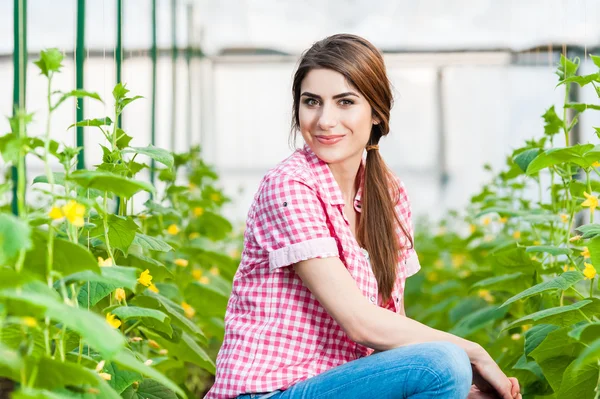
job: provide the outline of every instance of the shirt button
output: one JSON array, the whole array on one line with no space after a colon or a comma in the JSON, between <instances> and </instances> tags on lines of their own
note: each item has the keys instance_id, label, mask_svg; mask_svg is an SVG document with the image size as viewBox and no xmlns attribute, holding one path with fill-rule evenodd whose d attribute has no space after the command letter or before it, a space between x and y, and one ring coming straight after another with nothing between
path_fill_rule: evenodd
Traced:
<instances>
[{"instance_id":1,"label":"shirt button","mask_svg":"<svg viewBox=\"0 0 600 399\"><path fill-rule=\"evenodd\" d=\"M372 296L371 295L370 300L372 303L375 303L375 298L376 297Z\"/></svg>"}]
</instances>

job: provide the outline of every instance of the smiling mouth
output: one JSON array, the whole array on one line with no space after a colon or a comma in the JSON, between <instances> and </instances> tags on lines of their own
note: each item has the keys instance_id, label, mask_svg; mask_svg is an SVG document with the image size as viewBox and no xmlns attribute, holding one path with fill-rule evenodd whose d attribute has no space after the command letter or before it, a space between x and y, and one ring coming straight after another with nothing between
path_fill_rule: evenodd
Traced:
<instances>
[{"instance_id":1,"label":"smiling mouth","mask_svg":"<svg viewBox=\"0 0 600 399\"><path fill-rule=\"evenodd\" d=\"M342 140L345 136L343 135L334 135L330 136L315 136L318 141L323 144L334 144Z\"/></svg>"}]
</instances>

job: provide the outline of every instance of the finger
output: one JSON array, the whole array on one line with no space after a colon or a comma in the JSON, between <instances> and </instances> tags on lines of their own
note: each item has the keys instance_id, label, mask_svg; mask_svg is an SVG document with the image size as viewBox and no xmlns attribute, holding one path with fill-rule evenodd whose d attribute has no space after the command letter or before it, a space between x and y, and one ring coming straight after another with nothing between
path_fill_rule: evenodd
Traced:
<instances>
[{"instance_id":1,"label":"finger","mask_svg":"<svg viewBox=\"0 0 600 399\"><path fill-rule=\"evenodd\" d=\"M516 395L519 394L520 390L519 384L518 381L515 377L509 377L510 382L511 380L512 387L511 391L513 398L516 398Z\"/></svg>"}]
</instances>

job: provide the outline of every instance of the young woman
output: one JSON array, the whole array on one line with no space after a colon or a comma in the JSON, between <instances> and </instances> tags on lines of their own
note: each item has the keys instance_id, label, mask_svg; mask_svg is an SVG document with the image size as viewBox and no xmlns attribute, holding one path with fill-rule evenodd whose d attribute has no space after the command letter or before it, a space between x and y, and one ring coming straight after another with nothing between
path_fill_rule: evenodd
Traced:
<instances>
[{"instance_id":1,"label":"young woman","mask_svg":"<svg viewBox=\"0 0 600 399\"><path fill-rule=\"evenodd\" d=\"M225 338L217 358L216 381L206 398L278 398L415 398L521 398L518 381L505 375L485 350L475 343L426 326L407 317L404 311L403 293L406 279L421 269L413 245L410 203L403 183L389 171L379 153L379 139L388 134L392 94L382 55L370 42L354 35L338 34L317 42L303 54L293 81L293 101L292 140L299 130L306 144L266 174L259 187L248 215L241 263L235 276L225 318Z\"/></svg>"}]
</instances>

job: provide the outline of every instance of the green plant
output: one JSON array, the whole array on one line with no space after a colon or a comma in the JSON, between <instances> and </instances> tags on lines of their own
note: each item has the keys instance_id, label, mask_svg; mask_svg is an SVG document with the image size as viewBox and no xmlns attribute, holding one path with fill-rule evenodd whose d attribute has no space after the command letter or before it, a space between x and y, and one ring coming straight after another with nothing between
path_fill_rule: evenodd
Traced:
<instances>
[{"instance_id":1,"label":"green plant","mask_svg":"<svg viewBox=\"0 0 600 399\"><path fill-rule=\"evenodd\" d=\"M600 301L596 290L598 279L595 267L600 266L600 225L593 223L600 185L591 175L600 175L600 145L569 143L570 132L579 121L579 115L586 110L600 110L600 104L569 103L571 85L591 86L600 99L600 57L590 56L599 71L582 77L577 75L579 60L562 56L558 67L559 87L563 87L565 102L560 116L552 106L544 114L544 136L530 140L507 157L506 169L497 174L474 196L464 214L452 210L433 233L424 223L416 238L420 260L424 267L423 273L407 284L407 314L427 324L479 342L491 353L508 374L520 378L524 398L600 398L599 362L600 358ZM574 229L576 215L589 212L590 222ZM529 198L528 193L537 191L538 199ZM577 179L581 171L585 174L584 180ZM544 198L544 192L550 192L549 201ZM600 138L600 128L594 127L596 134ZM565 143L560 146L561 135Z\"/></svg>"},{"instance_id":2,"label":"green plant","mask_svg":"<svg viewBox=\"0 0 600 399\"><path fill-rule=\"evenodd\" d=\"M105 398L150 396L165 398L196 396L205 388L199 379L203 372L214 373L214 348L219 346L223 333L222 321L235 270L240 238L233 233L231 224L218 213L228 200L214 184L219 176L200 158L200 149L195 147L189 153L177 154L152 146L131 147L133 138L114 124L126 107L141 96L129 97L127 88L119 82L113 90L113 115L72 124L95 129L106 139L102 160L93 170L75 170L77 154L82 148L71 148L50 138L52 114L68 97L103 101L98 94L77 90L65 93L52 90L52 79L62 66L62 55L57 49L42 51L36 64L48 80L47 100L48 114L45 133L40 137L28 136L27 127L33 116L19 109L10 120L11 132L0 138L0 153L5 162L16 166L19 172L17 192L18 216L12 215L6 207L0 210L0 375L15 381L17 388L14 397L72 398L95 394ZM35 206L27 203L24 167L28 155L44 160L45 174L34 179L33 189L43 194L47 202ZM152 184L137 178L138 174L150 166L140 158L148 158L162 165L158 175L166 186L161 199ZM144 192L152 194L142 211L134 214L134 197ZM56 159L62 167L62 173L51 171L51 159ZM119 201L118 213L113 213L112 200Z\"/></svg>"}]
</instances>

